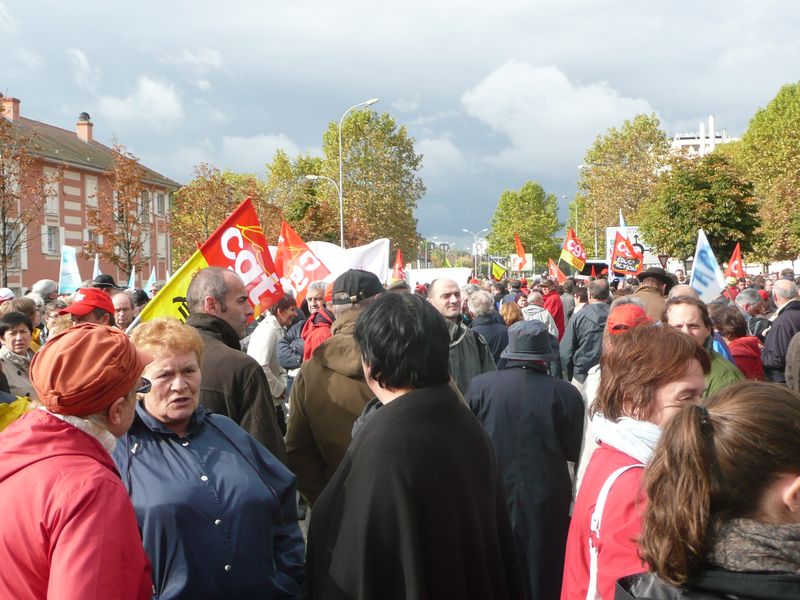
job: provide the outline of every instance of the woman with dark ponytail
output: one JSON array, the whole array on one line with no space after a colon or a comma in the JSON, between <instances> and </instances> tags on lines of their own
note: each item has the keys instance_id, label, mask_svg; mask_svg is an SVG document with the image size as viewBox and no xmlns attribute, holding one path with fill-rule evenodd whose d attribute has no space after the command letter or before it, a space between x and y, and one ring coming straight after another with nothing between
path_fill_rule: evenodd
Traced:
<instances>
[{"instance_id":1,"label":"woman with dark ponytail","mask_svg":"<svg viewBox=\"0 0 800 600\"><path fill-rule=\"evenodd\" d=\"M783 386L759 382L741 382L726 388L699 406L685 406L666 426L644 477L648 500L640 542L641 556L650 566L651 572L622 579L617 585L616 599L774 599L800 598L800 395Z\"/></svg>"}]
</instances>

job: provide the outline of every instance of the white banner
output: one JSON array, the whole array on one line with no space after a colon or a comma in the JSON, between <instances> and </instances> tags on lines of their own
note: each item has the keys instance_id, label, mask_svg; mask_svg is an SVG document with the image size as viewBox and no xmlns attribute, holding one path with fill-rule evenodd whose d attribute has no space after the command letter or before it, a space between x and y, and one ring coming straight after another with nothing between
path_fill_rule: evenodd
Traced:
<instances>
[{"instance_id":1,"label":"white banner","mask_svg":"<svg viewBox=\"0 0 800 600\"><path fill-rule=\"evenodd\" d=\"M721 294L725 286L725 280L721 269L710 246L704 232L701 228L698 233L698 239L692 267L691 286L698 294L703 302L709 303Z\"/></svg>"},{"instance_id":2,"label":"white banner","mask_svg":"<svg viewBox=\"0 0 800 600\"><path fill-rule=\"evenodd\" d=\"M333 281L342 273L350 269L360 269L374 273L382 282L386 282L389 263L390 240L386 238L382 238L365 245L343 249L337 245L326 242L318 241L307 242L309 249L330 271L330 275L325 278L326 281ZM271 256L275 261L276 246L269 246Z\"/></svg>"},{"instance_id":3,"label":"white banner","mask_svg":"<svg viewBox=\"0 0 800 600\"><path fill-rule=\"evenodd\" d=\"M76 249L68 246L62 246L61 253L59 283L58 293L61 294L71 293L80 288L82 281L77 263Z\"/></svg>"}]
</instances>

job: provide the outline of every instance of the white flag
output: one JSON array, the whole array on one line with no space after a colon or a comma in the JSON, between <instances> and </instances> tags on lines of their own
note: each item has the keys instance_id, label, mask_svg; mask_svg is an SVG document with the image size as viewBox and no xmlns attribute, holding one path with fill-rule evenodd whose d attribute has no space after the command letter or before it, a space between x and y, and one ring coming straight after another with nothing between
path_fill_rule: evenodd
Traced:
<instances>
[{"instance_id":1,"label":"white flag","mask_svg":"<svg viewBox=\"0 0 800 600\"><path fill-rule=\"evenodd\" d=\"M725 278L704 232L701 228L698 233L698 239L692 267L691 286L698 294L703 302L708 303L712 301L721 294L725 286Z\"/></svg>"},{"instance_id":2,"label":"white flag","mask_svg":"<svg viewBox=\"0 0 800 600\"><path fill-rule=\"evenodd\" d=\"M71 293L77 290L81 285L81 278L77 262L76 249L68 246L62 246L61 253L59 283L58 294L64 294Z\"/></svg>"},{"instance_id":3,"label":"white flag","mask_svg":"<svg viewBox=\"0 0 800 600\"><path fill-rule=\"evenodd\" d=\"M132 268L127 287L131 289L135 288L136 273L135 264Z\"/></svg>"},{"instance_id":4,"label":"white flag","mask_svg":"<svg viewBox=\"0 0 800 600\"><path fill-rule=\"evenodd\" d=\"M99 255L96 253L95 255L93 271L92 277L93 279L97 277L102 274L100 268L99 259Z\"/></svg>"}]
</instances>

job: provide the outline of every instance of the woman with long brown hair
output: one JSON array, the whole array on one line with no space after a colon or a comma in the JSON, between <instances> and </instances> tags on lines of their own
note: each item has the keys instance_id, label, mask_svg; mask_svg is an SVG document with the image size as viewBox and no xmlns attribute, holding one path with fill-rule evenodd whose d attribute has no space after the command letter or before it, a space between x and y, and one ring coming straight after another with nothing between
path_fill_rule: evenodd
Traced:
<instances>
[{"instance_id":1,"label":"woman with long brown hair","mask_svg":"<svg viewBox=\"0 0 800 600\"><path fill-rule=\"evenodd\" d=\"M648 501L640 544L642 555L653 571L621 580L617 590L617 599L697 599L716 598L759 599L800 598L800 395L783 386L752 381L733 384L699 406L684 407L667 425L644 477Z\"/></svg>"},{"instance_id":2,"label":"woman with long brown hair","mask_svg":"<svg viewBox=\"0 0 800 600\"><path fill-rule=\"evenodd\" d=\"M673 328L653 325L641 325L630 330L623 341L611 345L601 358L601 380L591 412L592 432L599 445L589 461L574 508L567 543L561 599L565 600L601 598L607 600L613 598L616 581L621 577L646 571L635 542L641 532L641 522L645 501L642 491L643 468L652 455L663 427L683 405L699 403L705 386L704 374L710 369L708 353L690 337Z\"/></svg>"}]
</instances>

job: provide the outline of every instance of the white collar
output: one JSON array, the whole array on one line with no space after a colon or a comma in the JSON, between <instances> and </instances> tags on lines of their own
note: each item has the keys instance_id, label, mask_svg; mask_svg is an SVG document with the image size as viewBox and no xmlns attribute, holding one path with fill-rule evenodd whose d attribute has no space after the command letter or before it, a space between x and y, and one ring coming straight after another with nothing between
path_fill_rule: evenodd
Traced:
<instances>
[{"instance_id":1,"label":"white collar","mask_svg":"<svg viewBox=\"0 0 800 600\"><path fill-rule=\"evenodd\" d=\"M106 429L91 420L76 416L54 413L48 410L43 406L38 406L39 409L71 425L93 437L98 441L110 455L113 451L117 442L117 438Z\"/></svg>"}]
</instances>

